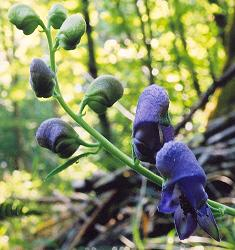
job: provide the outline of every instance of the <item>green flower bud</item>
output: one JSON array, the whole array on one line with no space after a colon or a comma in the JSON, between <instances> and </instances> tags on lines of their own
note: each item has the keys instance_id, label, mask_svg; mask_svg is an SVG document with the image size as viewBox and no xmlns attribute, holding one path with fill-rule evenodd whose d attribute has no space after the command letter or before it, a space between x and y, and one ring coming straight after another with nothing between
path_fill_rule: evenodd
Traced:
<instances>
[{"instance_id":1,"label":"green flower bud","mask_svg":"<svg viewBox=\"0 0 235 250\"><path fill-rule=\"evenodd\" d=\"M74 14L70 16L65 20L60 28L57 38L59 42L59 46L65 49L66 50L72 50L76 48L76 47L79 43L82 36L85 32L86 28L86 24L84 18L79 14Z\"/></svg>"},{"instance_id":2,"label":"green flower bud","mask_svg":"<svg viewBox=\"0 0 235 250\"><path fill-rule=\"evenodd\" d=\"M114 77L110 75L104 75L97 78L90 84L85 96L85 101L92 110L99 114L101 114L105 112L107 108L112 106L116 101L122 97L123 93L123 87L121 83Z\"/></svg>"},{"instance_id":3,"label":"green flower bud","mask_svg":"<svg viewBox=\"0 0 235 250\"><path fill-rule=\"evenodd\" d=\"M35 58L37 59L33 59L30 65L30 82L31 86L35 93L37 97L42 97L47 98L52 96L55 84L53 80L55 76L55 75L42 59Z\"/></svg>"},{"instance_id":4,"label":"green flower bud","mask_svg":"<svg viewBox=\"0 0 235 250\"><path fill-rule=\"evenodd\" d=\"M67 17L67 10L60 4L56 4L52 6L52 7L49 11L48 16L48 20L53 28L55 29L59 29Z\"/></svg>"},{"instance_id":5,"label":"green flower bud","mask_svg":"<svg viewBox=\"0 0 235 250\"><path fill-rule=\"evenodd\" d=\"M52 118L47 120L46 120L41 124L37 130L36 135L36 139L38 143L41 147L44 147L50 150L54 153L58 154L59 157L64 158L68 158L73 155L73 154L78 148L81 143L80 144L80 139L78 135L74 129L69 124L58 118Z\"/></svg>"},{"instance_id":6,"label":"green flower bud","mask_svg":"<svg viewBox=\"0 0 235 250\"><path fill-rule=\"evenodd\" d=\"M40 23L41 21L39 17L36 13L30 6L23 4L15 4L9 9L8 13L8 17L11 23L15 25L18 29L22 30L25 35L31 35Z\"/></svg>"}]
</instances>

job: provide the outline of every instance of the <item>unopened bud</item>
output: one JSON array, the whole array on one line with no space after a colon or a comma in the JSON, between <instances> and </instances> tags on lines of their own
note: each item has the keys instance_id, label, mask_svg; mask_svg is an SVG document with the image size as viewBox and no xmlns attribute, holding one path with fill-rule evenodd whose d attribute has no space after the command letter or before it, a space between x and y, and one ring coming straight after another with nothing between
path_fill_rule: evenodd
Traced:
<instances>
[{"instance_id":1,"label":"unopened bud","mask_svg":"<svg viewBox=\"0 0 235 250\"><path fill-rule=\"evenodd\" d=\"M90 108L97 113L100 114L104 113L108 107L110 107L118 100L122 97L123 93L123 87L119 80L114 77L110 75L104 75L95 79L90 85L86 93L85 98L87 99L87 103Z\"/></svg>"},{"instance_id":2,"label":"unopened bud","mask_svg":"<svg viewBox=\"0 0 235 250\"><path fill-rule=\"evenodd\" d=\"M54 85L55 85L54 80L55 75L43 60L37 58L32 60L30 67L30 83L37 97L42 97L47 98L52 96L53 95Z\"/></svg>"},{"instance_id":3,"label":"unopened bud","mask_svg":"<svg viewBox=\"0 0 235 250\"><path fill-rule=\"evenodd\" d=\"M59 155L59 157L64 158L68 158L73 155L74 152L78 149L79 145L79 137L76 132L69 124L58 118L50 118L52 119L45 120L39 127L36 133L36 139L39 145L46 148Z\"/></svg>"},{"instance_id":4,"label":"unopened bud","mask_svg":"<svg viewBox=\"0 0 235 250\"><path fill-rule=\"evenodd\" d=\"M52 7L49 11L48 16L48 20L53 28L55 29L59 29L67 17L67 10L60 4L56 4L52 6Z\"/></svg>"},{"instance_id":5,"label":"unopened bud","mask_svg":"<svg viewBox=\"0 0 235 250\"><path fill-rule=\"evenodd\" d=\"M76 47L79 43L82 36L85 32L86 28L86 23L83 17L79 14L74 14L70 16L65 20L60 28L57 38L59 42L59 46L65 49L66 50L72 50L76 48Z\"/></svg>"},{"instance_id":6,"label":"unopened bud","mask_svg":"<svg viewBox=\"0 0 235 250\"><path fill-rule=\"evenodd\" d=\"M23 4L15 4L10 8L8 13L8 17L11 23L15 25L18 29L22 30L25 35L29 35L33 33L36 28L37 28L41 21L39 17L36 13L30 6Z\"/></svg>"}]
</instances>

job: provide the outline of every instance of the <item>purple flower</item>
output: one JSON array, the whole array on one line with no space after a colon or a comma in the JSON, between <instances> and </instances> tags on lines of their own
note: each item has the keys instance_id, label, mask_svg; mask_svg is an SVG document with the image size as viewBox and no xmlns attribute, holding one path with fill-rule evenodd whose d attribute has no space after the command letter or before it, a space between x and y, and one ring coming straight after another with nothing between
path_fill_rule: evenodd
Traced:
<instances>
[{"instance_id":1,"label":"purple flower","mask_svg":"<svg viewBox=\"0 0 235 250\"><path fill-rule=\"evenodd\" d=\"M182 240L188 238L195 231L197 224L215 240L220 241L219 231L212 213L206 202L208 198L204 188L206 183L206 176L203 169L199 165L192 151L183 143L171 141L171 142L166 143L156 156L156 162L157 168L161 174L166 180L162 190L161 200L158 208L161 213L173 213L174 215L175 226L180 239Z\"/></svg>"},{"instance_id":2,"label":"purple flower","mask_svg":"<svg viewBox=\"0 0 235 250\"><path fill-rule=\"evenodd\" d=\"M36 133L36 138L39 145L46 148L59 155L59 157L64 158L68 158L78 149L79 145L79 138L76 132L75 131L69 124L58 118L50 118L52 119L45 120L39 127Z\"/></svg>"},{"instance_id":3,"label":"purple flower","mask_svg":"<svg viewBox=\"0 0 235 250\"><path fill-rule=\"evenodd\" d=\"M160 87L156 85L151 85L145 89L139 98L133 127L133 149L136 156L139 160L155 164L155 157L158 150L162 147L164 143L173 139L174 137L174 130L170 123L168 116L169 98L164 88Z\"/></svg>"}]
</instances>

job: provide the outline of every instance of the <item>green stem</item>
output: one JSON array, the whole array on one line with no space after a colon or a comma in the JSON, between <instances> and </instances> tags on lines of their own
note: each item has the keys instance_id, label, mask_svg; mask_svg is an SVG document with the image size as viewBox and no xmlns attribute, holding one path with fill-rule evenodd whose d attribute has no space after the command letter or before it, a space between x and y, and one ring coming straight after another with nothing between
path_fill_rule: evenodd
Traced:
<instances>
[{"instance_id":1,"label":"green stem","mask_svg":"<svg viewBox=\"0 0 235 250\"><path fill-rule=\"evenodd\" d=\"M81 103L80 104L79 116L80 115L84 114L83 113L83 111L88 102L88 98L86 96L85 98L83 98Z\"/></svg>"},{"instance_id":2,"label":"green stem","mask_svg":"<svg viewBox=\"0 0 235 250\"><path fill-rule=\"evenodd\" d=\"M208 199L208 204L215 208L219 209L223 209L221 210L225 213L224 214L232 215L230 216L235 216L235 208L230 207L226 205L224 205L218 202Z\"/></svg>"},{"instance_id":3,"label":"green stem","mask_svg":"<svg viewBox=\"0 0 235 250\"><path fill-rule=\"evenodd\" d=\"M99 141L98 143L88 143L82 140L78 140L78 143L80 143L80 145L91 148L95 148L100 146L100 145Z\"/></svg>"},{"instance_id":4,"label":"green stem","mask_svg":"<svg viewBox=\"0 0 235 250\"><path fill-rule=\"evenodd\" d=\"M55 72L55 57L54 52L52 39L50 30L50 26L48 24L48 28L45 26L43 22L41 22L40 25L43 29L46 35L48 42L50 57L50 63L52 71Z\"/></svg>"},{"instance_id":5,"label":"green stem","mask_svg":"<svg viewBox=\"0 0 235 250\"><path fill-rule=\"evenodd\" d=\"M140 174L145 176L146 177L151 181L161 186L163 182L163 179L159 176L155 174L141 165L142 164L134 164L133 159L132 159L121 151L115 146L110 142L96 130L88 125L81 117L76 115L68 106L65 102L62 96L57 96L56 99L68 114L82 127L98 141L99 141L102 147L118 159Z\"/></svg>"},{"instance_id":6,"label":"green stem","mask_svg":"<svg viewBox=\"0 0 235 250\"><path fill-rule=\"evenodd\" d=\"M55 54L56 50L53 45L51 34L50 27L49 23L48 26L48 28L45 26L43 22L41 22L40 25L43 29L46 35L48 43L50 58L50 63L51 69L55 74L56 76L56 71ZM55 78L55 83L56 83L55 87L55 91L60 95L61 94L60 91L57 79L57 75Z\"/></svg>"},{"instance_id":7,"label":"green stem","mask_svg":"<svg viewBox=\"0 0 235 250\"><path fill-rule=\"evenodd\" d=\"M82 119L82 115L76 115L69 107L66 103L61 95L58 82L56 77L56 91L58 95L54 96L63 108L71 117L75 121L97 140L104 149L118 159L138 173L146 177L146 178L159 186L162 186L164 181L163 178L157 175L151 171L144 167L139 163L134 163L133 159L128 156L120 150L110 142L96 130L90 126ZM55 52L52 41L51 35L50 28L46 28L42 22L41 26L45 32L47 37L50 54L51 69L55 72L56 67L55 60ZM226 214L230 215L235 216L235 209L214 201L208 199L208 204L217 209L221 209Z\"/></svg>"}]
</instances>

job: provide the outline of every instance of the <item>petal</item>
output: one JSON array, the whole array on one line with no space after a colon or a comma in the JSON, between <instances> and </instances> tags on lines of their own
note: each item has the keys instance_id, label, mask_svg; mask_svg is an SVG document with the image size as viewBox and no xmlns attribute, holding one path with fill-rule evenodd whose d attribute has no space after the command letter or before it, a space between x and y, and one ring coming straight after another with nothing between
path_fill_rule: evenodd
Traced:
<instances>
[{"instance_id":1,"label":"petal","mask_svg":"<svg viewBox=\"0 0 235 250\"><path fill-rule=\"evenodd\" d=\"M155 164L155 153L150 150L145 143L135 138L133 140L133 149L136 157L141 161L145 162L149 162Z\"/></svg>"},{"instance_id":2,"label":"petal","mask_svg":"<svg viewBox=\"0 0 235 250\"><path fill-rule=\"evenodd\" d=\"M205 203L208 198L208 196L206 192L205 191L204 186L197 180L199 179L190 178L186 178L188 177L184 178L177 182L181 191L187 198L187 199L191 205L195 210L203 204Z\"/></svg>"},{"instance_id":3,"label":"petal","mask_svg":"<svg viewBox=\"0 0 235 250\"><path fill-rule=\"evenodd\" d=\"M159 124L161 125L159 125L163 135L163 139L164 143L168 142L174 139L174 129L172 125L167 126L163 125Z\"/></svg>"},{"instance_id":4,"label":"petal","mask_svg":"<svg viewBox=\"0 0 235 250\"><path fill-rule=\"evenodd\" d=\"M220 241L220 236L218 228L216 222L212 213L211 210L206 203L200 207L197 211L197 219L198 223L203 230L208 233L211 237L217 241Z\"/></svg>"},{"instance_id":5,"label":"petal","mask_svg":"<svg viewBox=\"0 0 235 250\"><path fill-rule=\"evenodd\" d=\"M153 84L144 89L144 90L140 96L138 102L134 123L134 126L140 123L141 122L156 122L158 123L160 116L167 112L169 105L169 98L165 89L157 85Z\"/></svg>"},{"instance_id":6,"label":"petal","mask_svg":"<svg viewBox=\"0 0 235 250\"><path fill-rule=\"evenodd\" d=\"M174 141L166 142L159 152L157 153L156 158L156 166L159 171L164 177L168 179L168 182L173 184L184 178L188 178L190 179L197 180L197 183L202 183L200 184L205 185L206 180L206 176L203 170L198 163L193 153L184 143Z\"/></svg>"},{"instance_id":7,"label":"petal","mask_svg":"<svg viewBox=\"0 0 235 250\"><path fill-rule=\"evenodd\" d=\"M156 154L162 146L159 135L158 123L154 122L140 122L134 125L133 136L133 140L134 150L138 159L142 161L149 162L155 164L155 160Z\"/></svg>"},{"instance_id":8,"label":"petal","mask_svg":"<svg viewBox=\"0 0 235 250\"><path fill-rule=\"evenodd\" d=\"M195 217L190 213L187 213L186 216L180 206L178 206L174 214L174 216L175 226L180 240L183 240L191 236L193 232L194 232L197 226L197 222Z\"/></svg>"},{"instance_id":9,"label":"petal","mask_svg":"<svg viewBox=\"0 0 235 250\"><path fill-rule=\"evenodd\" d=\"M178 200L179 195L179 191L177 187L175 186L164 186L162 190L161 199L158 208L159 212L166 213L174 213L179 204L179 198Z\"/></svg>"}]
</instances>

